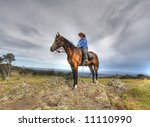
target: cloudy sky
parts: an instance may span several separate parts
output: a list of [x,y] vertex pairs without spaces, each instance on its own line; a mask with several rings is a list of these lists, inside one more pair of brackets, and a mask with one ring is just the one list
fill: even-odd
[[80,31],[86,33],[89,44],[89,49],[97,53],[100,59],[100,72],[102,73],[106,72],[127,73],[141,73],[150,74],[150,0],[0,0],[0,55],[10,52],[14,53],[16,56],[16,60],[14,64],[19,66],[34,67],[50,68],[59,69],[70,69],[69,65],[66,60],[66,54],[56,54],[49,51],[50,46],[54,40],[56,32],[59,32],[65,37],[76,45],[79,39],[77,35]]

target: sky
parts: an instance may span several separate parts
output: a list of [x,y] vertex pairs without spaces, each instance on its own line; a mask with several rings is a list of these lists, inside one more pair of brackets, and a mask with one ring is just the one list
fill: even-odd
[[[98,54],[100,61],[100,66],[99,73],[139,73],[150,74],[150,2],[149,0],[0,0],[0,56],[7,53],[14,53],[16,57],[14,64],[18,66],[33,67],[60,69],[70,70],[70,67],[66,59],[66,53],[59,54],[50,52],[49,49],[53,42],[57,32],[72,42],[77,45],[79,39],[78,34],[80,32],[86,33],[88,41],[89,50],[93,51]],[[80,71],[86,71],[89,69],[80,67]]]

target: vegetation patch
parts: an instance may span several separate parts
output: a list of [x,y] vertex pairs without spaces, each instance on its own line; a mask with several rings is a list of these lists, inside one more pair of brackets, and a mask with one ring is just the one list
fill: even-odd
[[142,75],[137,76],[141,78],[127,78],[111,77],[103,78],[99,78],[97,83],[92,83],[91,78],[85,77],[79,77],[79,82],[78,89],[72,91],[72,87],[73,82],[72,77],[72,73],[58,72],[51,70],[37,70],[12,66],[12,70],[11,77],[7,80],[0,79],[0,109],[22,109],[47,110],[56,109],[54,110],[63,109],[65,110],[70,109],[95,109],[93,110],[100,109],[150,109],[150,80]]

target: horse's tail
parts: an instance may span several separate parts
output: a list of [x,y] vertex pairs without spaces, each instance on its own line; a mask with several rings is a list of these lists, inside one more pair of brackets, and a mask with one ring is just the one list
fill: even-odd
[[97,70],[98,72],[99,66],[99,59],[96,53],[95,56],[95,60],[96,58],[95,66],[95,70]]
[[98,72],[99,66],[99,59],[96,53],[95,53],[91,51],[89,53],[93,54],[92,60],[93,58],[93,63],[95,70],[97,70]]
[[99,59],[97,55],[98,54],[93,53],[94,55],[93,62],[94,70],[96,78],[96,80],[98,80],[98,76],[99,64]]
[[[94,78],[96,75],[96,80],[98,80],[98,75],[99,63],[99,59],[96,53],[90,51],[89,54],[91,54],[91,63],[89,67],[93,76],[93,81],[94,83]],[[94,67],[94,68],[93,69],[93,67]]]

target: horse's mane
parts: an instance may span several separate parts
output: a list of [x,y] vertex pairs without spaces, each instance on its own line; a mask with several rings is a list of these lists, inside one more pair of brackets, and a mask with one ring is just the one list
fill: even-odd
[[63,36],[65,44],[67,48],[72,48],[72,49],[77,47],[71,42],[65,38]]

